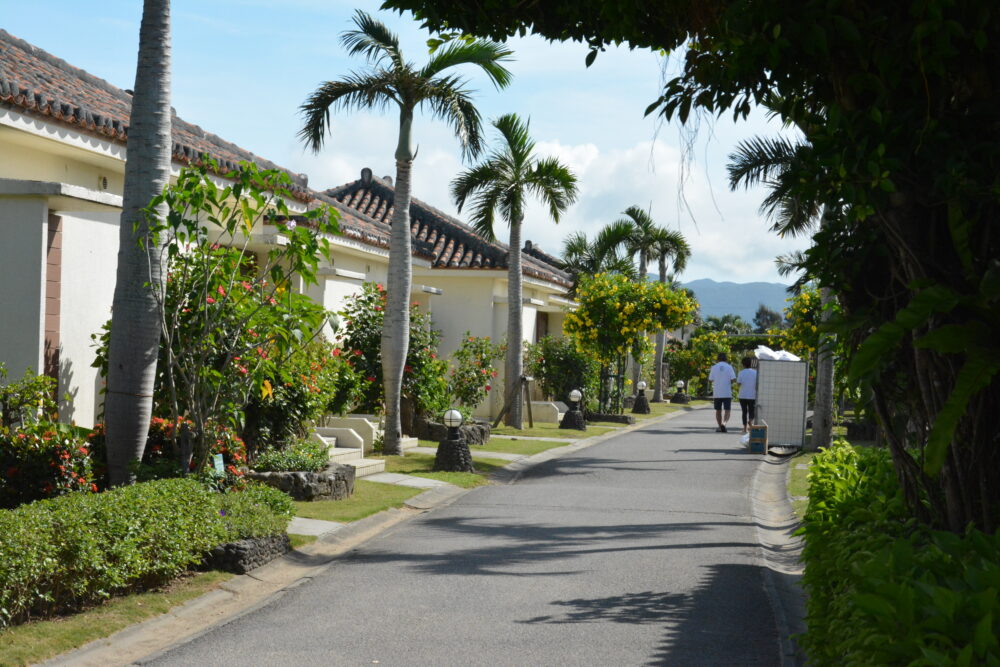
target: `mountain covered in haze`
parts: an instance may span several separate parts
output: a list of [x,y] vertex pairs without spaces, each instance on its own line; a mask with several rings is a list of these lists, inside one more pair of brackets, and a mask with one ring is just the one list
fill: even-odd
[[703,318],[711,316],[720,316],[731,313],[738,315],[751,324],[760,303],[779,313],[783,313],[788,295],[786,291],[787,285],[778,283],[758,282],[745,283],[719,282],[709,279],[700,279],[681,284],[694,292],[701,306],[701,314]]

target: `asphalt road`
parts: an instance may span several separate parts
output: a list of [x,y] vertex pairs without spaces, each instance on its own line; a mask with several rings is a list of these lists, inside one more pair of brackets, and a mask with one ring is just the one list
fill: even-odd
[[775,619],[765,588],[750,505],[750,484],[761,457],[745,454],[735,433],[715,434],[712,411],[700,410],[614,438],[530,469],[516,483],[478,488],[450,504],[398,525],[344,556],[318,577],[291,590],[266,605],[145,663],[155,665],[650,665],[779,665],[780,649]]

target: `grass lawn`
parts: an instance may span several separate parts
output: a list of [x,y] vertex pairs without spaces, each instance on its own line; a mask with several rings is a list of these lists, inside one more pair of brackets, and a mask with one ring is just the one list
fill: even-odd
[[510,463],[505,460],[485,458],[476,459],[474,463],[477,473],[443,472],[433,472],[435,455],[412,453],[403,456],[388,456],[382,457],[386,462],[385,472],[405,474],[443,481],[464,488],[471,488],[489,483],[489,476],[493,471]]
[[219,571],[210,571],[185,575],[161,589],[114,598],[100,606],[75,614],[50,620],[35,621],[3,630],[0,634],[0,664],[7,666],[30,665],[74,649],[94,640],[106,637],[124,628],[162,614],[174,607],[214,589],[235,575]]
[[[580,431],[572,429],[559,430],[559,425],[554,423],[544,423],[536,421],[533,428],[515,429],[503,424],[492,430],[492,434],[525,437],[544,437],[556,439],[580,439],[605,433],[624,426],[624,424],[606,425],[592,425],[588,423],[587,431]],[[492,446],[492,441],[487,447]]]
[[339,500],[295,501],[296,515],[300,517],[338,522],[348,522],[355,521],[384,510],[402,506],[405,501],[423,491],[422,489],[372,482],[361,479],[356,481],[354,493],[351,497]]
[[817,452],[801,452],[792,457],[789,463],[791,467],[788,484],[788,494],[792,499],[792,505],[796,515],[799,519],[803,517],[808,504],[807,498],[808,490],[808,467]]
[[[470,448],[474,454],[479,451],[497,452],[529,456],[553,448],[565,446],[565,442],[542,440],[524,440],[504,438],[496,438],[490,440],[485,446],[471,445]],[[439,444],[437,441],[425,440],[419,440],[420,446],[437,448]]]

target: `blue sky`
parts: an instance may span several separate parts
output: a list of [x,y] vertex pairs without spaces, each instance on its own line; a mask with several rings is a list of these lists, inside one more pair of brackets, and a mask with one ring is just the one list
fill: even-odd
[[[471,70],[467,72],[484,120],[512,111],[528,118],[540,153],[557,155],[569,164],[580,178],[581,199],[556,226],[536,207],[529,212],[524,237],[558,255],[564,238],[573,230],[593,234],[632,204],[647,208],[658,223],[684,233],[694,253],[682,280],[779,281],[773,257],[807,246],[807,239],[778,239],[757,212],[762,192],[729,192],[725,175],[726,157],[741,138],[781,131],[761,113],[738,125],[724,118],[701,117],[696,132],[641,115],[658,93],[663,76],[676,64],[655,54],[621,48],[602,53],[588,70],[584,65],[587,48],[578,44],[552,44],[533,36],[509,42],[515,53],[513,84],[501,92]],[[311,187],[321,189],[353,181],[366,165],[378,175],[393,175],[397,117],[359,112],[334,117],[325,149],[318,156],[304,150],[296,135],[302,123],[297,108],[320,83],[364,66],[346,55],[338,39],[357,7],[375,14],[400,36],[406,58],[420,64],[427,58],[426,34],[410,16],[378,11],[378,2],[325,0],[173,0],[173,104],[182,118],[291,170],[309,174]],[[109,0],[98,2],[0,0],[0,28],[124,89],[133,87],[141,1]],[[419,152],[414,168],[414,196],[455,215],[447,184],[462,167],[458,145],[445,124],[422,115],[414,126]]]

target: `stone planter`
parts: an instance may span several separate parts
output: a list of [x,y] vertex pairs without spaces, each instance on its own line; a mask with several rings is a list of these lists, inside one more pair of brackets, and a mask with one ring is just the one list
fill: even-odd
[[[489,422],[473,422],[464,424],[460,428],[460,434],[468,445],[484,445],[489,441],[491,430]],[[416,436],[421,439],[431,440],[437,442],[448,440],[448,428],[443,424],[422,419],[416,419],[415,424]]]
[[246,477],[272,486],[288,494],[294,499],[310,501],[324,499],[340,500],[352,496],[354,488],[355,467],[333,463],[324,470],[316,473],[308,472],[248,472]]
[[217,569],[238,574],[244,574],[273,560],[287,553],[291,548],[288,535],[283,533],[279,535],[257,538],[250,538],[220,545],[212,549],[206,557],[203,563],[204,569]]

